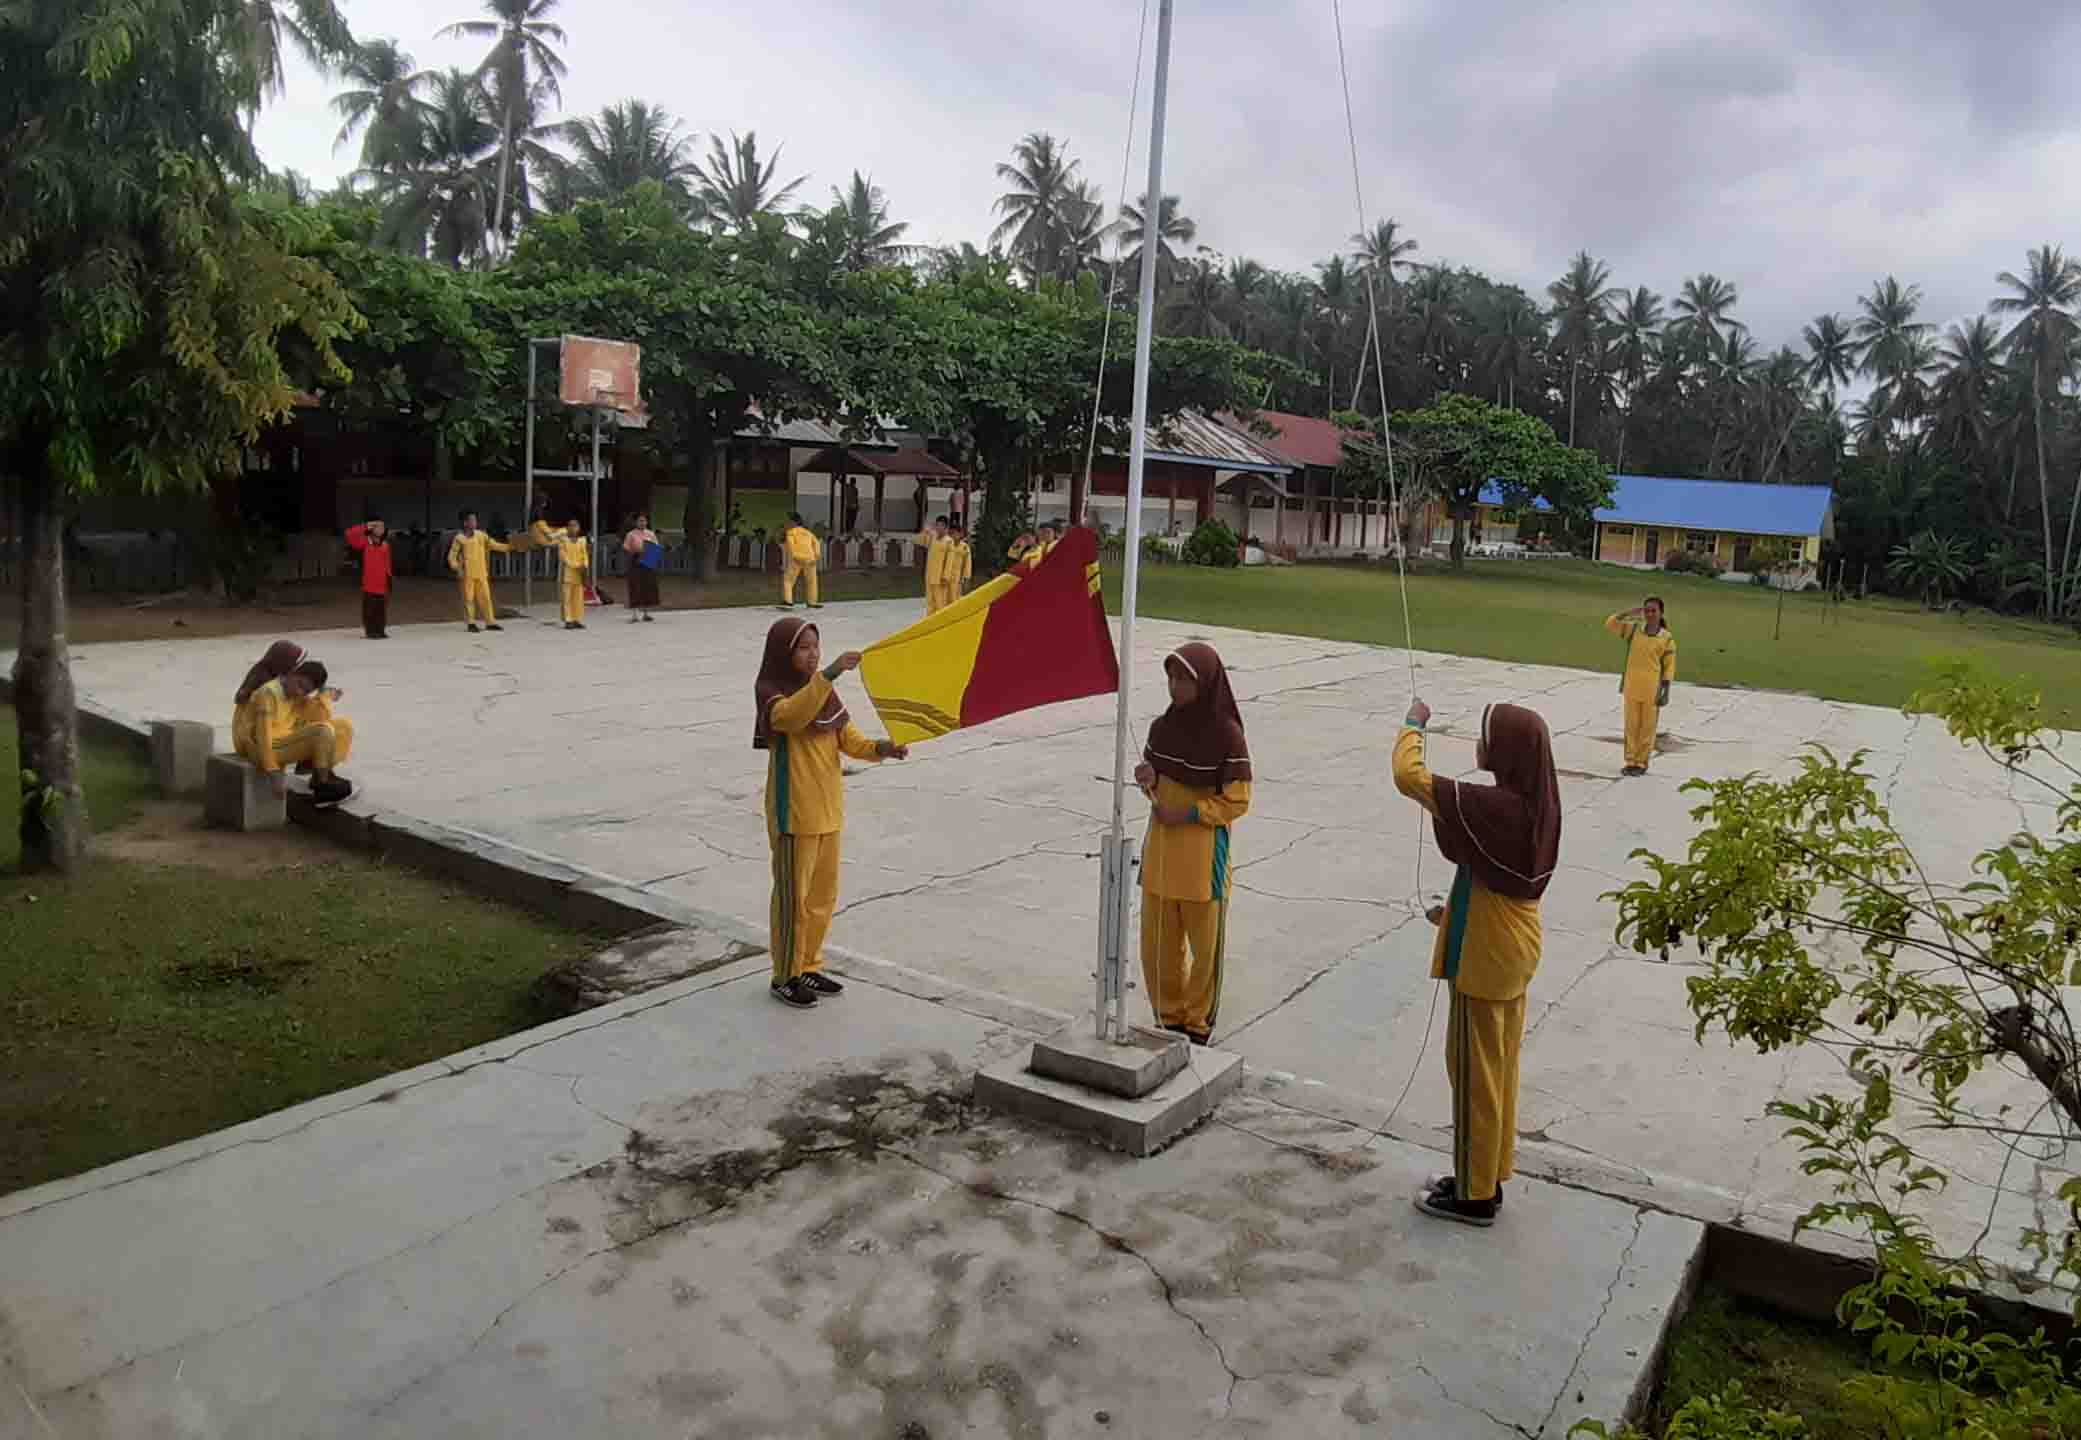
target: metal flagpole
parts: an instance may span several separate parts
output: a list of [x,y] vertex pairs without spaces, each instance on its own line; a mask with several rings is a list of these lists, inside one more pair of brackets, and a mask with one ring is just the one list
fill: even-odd
[[1151,120],[1148,178],[1140,270],[1132,413],[1132,433],[1127,485],[1123,593],[1118,653],[1122,674],[1117,697],[1116,748],[1111,829],[1102,846],[1101,936],[1097,989],[1097,1032],[1099,1040],[1123,1041],[1127,1038],[1124,979],[1130,860],[1124,810],[1129,771],[1129,702],[1134,658],[1133,635],[1137,601],[1149,379],[1161,203],[1164,132],[1173,0],[1160,0]]

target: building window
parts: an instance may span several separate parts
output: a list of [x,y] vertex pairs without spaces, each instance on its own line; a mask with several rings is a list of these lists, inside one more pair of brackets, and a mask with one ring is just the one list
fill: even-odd
[[1684,545],[1686,550],[1692,553],[1709,555],[1715,553],[1717,546],[1717,534],[1710,532],[1687,531],[1685,535]]
[[1622,539],[1630,539],[1633,535],[1633,527],[1629,525],[1607,525],[1604,530],[1608,537]]

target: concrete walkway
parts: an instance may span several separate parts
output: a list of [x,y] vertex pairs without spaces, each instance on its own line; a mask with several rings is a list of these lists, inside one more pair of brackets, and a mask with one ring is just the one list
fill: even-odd
[[857,979],[844,999],[801,1015],[766,998],[764,962],[752,961],[198,1141],[0,1201],[0,1437],[739,1437],[1559,1435],[1582,1413],[1615,1413],[1637,1385],[1702,1234],[1698,1224],[1546,1183],[1512,1186],[1504,1223],[1483,1233],[1426,1220],[1409,1203],[1437,1156],[1259,1099],[1231,1100],[1218,1121],[1141,1163],[971,1112],[966,1096],[974,1069],[1024,1042],[1017,1030]]

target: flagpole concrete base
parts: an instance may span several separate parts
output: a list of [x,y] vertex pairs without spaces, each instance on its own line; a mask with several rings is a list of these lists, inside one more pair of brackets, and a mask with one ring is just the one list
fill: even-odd
[[[1037,1072],[1046,1041],[1035,1044],[1032,1057],[1007,1061],[977,1073],[973,1096],[980,1105],[1085,1135],[1113,1149],[1139,1157],[1153,1155],[1204,1120],[1241,1081],[1243,1059],[1235,1053],[1202,1047],[1189,1048],[1180,1067],[1140,1096],[1117,1094]],[[1130,1054],[1111,1063],[1140,1070],[1135,1046],[1124,1047]]]
[[1127,1039],[1119,1044],[1098,1038],[1095,1023],[1085,1020],[1066,1026],[1033,1045],[1030,1069],[1036,1075],[1134,1100],[1150,1093],[1186,1066],[1189,1044],[1181,1036],[1137,1026],[1129,1028]]

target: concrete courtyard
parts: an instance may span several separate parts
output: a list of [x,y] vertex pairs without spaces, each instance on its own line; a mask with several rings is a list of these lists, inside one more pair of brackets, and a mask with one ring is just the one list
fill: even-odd
[[[502,1046],[499,1065],[459,1057],[384,1095],[340,1098],[0,1202],[0,1369],[63,1434],[563,1434],[623,1421],[637,1434],[745,1435],[890,1433],[1119,1434],[1346,1433],[1384,1419],[1397,1434],[1556,1433],[1634,1383],[1644,1352],[1596,1359],[1623,1295],[1673,1294],[1698,1220],[1783,1232],[1815,1193],[1763,1106],[1828,1080],[1826,1055],[1761,1056],[1692,1040],[1685,956],[1641,957],[1614,946],[1608,891],[1635,874],[1634,849],[1681,850],[1690,834],[1683,780],[1788,767],[1806,742],[1868,750],[1904,830],[1938,879],[1961,880],[1972,852],[2052,813],[1930,725],[1887,711],[1792,696],[1679,687],[1652,775],[1621,781],[1614,677],[1425,653],[1416,659],[1441,772],[1467,770],[1482,704],[1509,699],[1539,708],[1553,728],[1568,812],[1524,1057],[1521,1168],[1534,1177],[1489,1238],[1424,1228],[1403,1198],[1443,1146],[1448,1113],[1422,907],[1451,877],[1386,765],[1410,685],[1402,651],[1143,621],[1131,667],[1136,734],[1161,710],[1160,656],[1189,636],[1213,640],[1231,666],[1258,772],[1253,812],[1237,827],[1229,976],[1216,1041],[1246,1057],[1251,1079],[1217,1125],[1139,1168],[997,1123],[949,1125],[962,1077],[1042,1023],[1090,1005],[1097,847],[1110,805],[1111,699],[1036,711],[937,742],[852,778],[836,964],[868,979],[839,1011],[797,1017],[763,999],[758,960]],[[610,609],[582,635],[526,620],[478,637],[451,626],[297,636],[331,666],[357,728],[355,806],[440,821],[762,929],[769,881],[749,692],[770,610],[677,613],[638,627]],[[87,647],[74,654],[81,696],[128,717],[228,720],[230,692],[262,644],[243,639]],[[1987,1224],[2005,1256],[2072,1160],[2025,1151],[2011,1166],[1995,1143],[1952,1149],[1958,1179],[1937,1204],[1940,1231],[1963,1244]],[[864,645],[914,617],[914,602],[876,602],[821,611],[826,654]],[[212,1213],[205,1177],[239,1196],[188,1249],[150,1222]],[[102,1231],[121,1237],[99,1284],[63,1266]],[[698,1323],[714,1359],[689,1368],[667,1354],[676,1323]],[[274,1413],[246,1384],[308,1399],[292,1425],[223,1420]],[[199,1258],[221,1243],[237,1271],[196,1293]],[[174,1405],[183,1362],[209,1378],[187,1420]],[[966,991],[1005,997],[1028,1024],[946,998]],[[312,1244],[299,1207],[314,1203],[345,1228]],[[1478,1317],[1503,1273],[1517,1276],[1496,1329]],[[381,1353],[335,1371],[314,1353],[340,1344]],[[952,987],[934,1003],[889,965]],[[1694,671],[1709,670],[1710,637],[1686,637]],[[876,728],[863,692],[845,682],[857,722]]]

